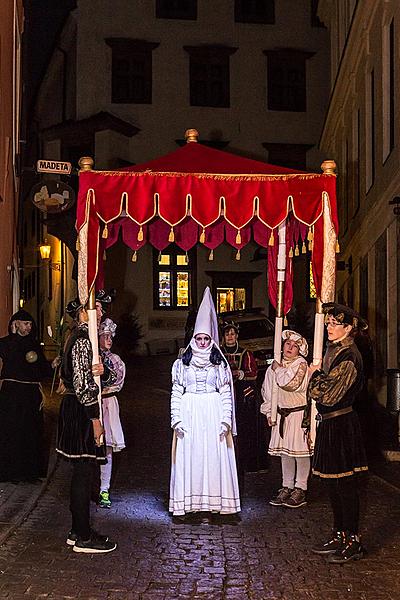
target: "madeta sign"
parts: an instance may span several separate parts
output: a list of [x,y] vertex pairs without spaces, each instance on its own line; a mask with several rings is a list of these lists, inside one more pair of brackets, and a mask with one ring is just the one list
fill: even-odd
[[72,166],[71,162],[56,161],[41,159],[37,161],[37,172],[42,173],[57,173],[67,175],[71,174]]

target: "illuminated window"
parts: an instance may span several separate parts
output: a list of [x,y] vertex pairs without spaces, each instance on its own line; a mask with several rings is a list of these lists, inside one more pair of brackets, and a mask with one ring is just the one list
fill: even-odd
[[216,291],[217,293],[217,307],[218,313],[223,313],[238,310],[244,310],[246,307],[246,292],[245,288],[226,288],[218,287]]
[[154,309],[186,309],[191,306],[192,302],[193,269],[194,261],[194,256],[192,252],[186,254],[179,249],[173,246],[159,254],[155,250],[154,255]]
[[312,263],[313,262],[309,261],[309,298],[312,299],[317,299],[317,295],[313,274],[312,267]]

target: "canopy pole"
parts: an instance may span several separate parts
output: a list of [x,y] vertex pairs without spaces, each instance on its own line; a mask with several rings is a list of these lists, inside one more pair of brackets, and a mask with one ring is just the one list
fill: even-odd
[[[92,364],[98,364],[100,361],[99,355],[98,336],[97,318],[95,292],[95,287],[93,286],[89,293],[87,305],[88,321],[88,331],[92,349]],[[86,267],[87,261],[83,254],[87,251],[86,244],[80,244],[78,254],[78,282],[82,281],[86,281]],[[94,162],[91,157],[81,157],[78,162],[81,171],[87,172],[93,170]],[[94,379],[99,389],[98,399],[99,407],[99,416],[101,423],[103,423],[102,412],[101,385],[100,377],[96,376]]]
[[[314,329],[313,358],[313,365],[320,367],[322,363],[324,331],[324,316],[322,308],[322,304],[326,302],[334,301],[335,293],[336,265],[336,245],[337,239],[331,216],[329,197],[327,193],[323,191],[323,224],[324,228],[323,241],[323,268],[321,290],[321,295],[317,298]],[[310,436],[314,443],[316,432],[316,406],[314,400],[311,404],[311,421]],[[321,168],[326,175],[335,175],[336,163],[332,160],[327,160],[322,163]]]
[[[322,308],[322,303],[334,301],[335,293],[336,261],[336,243],[337,239],[332,220],[328,193],[323,192],[323,265],[322,274],[321,293],[316,303],[315,325],[314,332],[313,357],[313,364],[317,366],[322,363],[323,340],[324,334],[324,318]],[[332,160],[327,160],[322,163],[321,168],[325,175],[335,175],[336,163]]]
[[[279,225],[278,230],[279,244],[277,262],[277,281],[278,285],[277,296],[277,304],[275,322],[274,349],[274,360],[279,363],[281,362],[282,333],[284,314],[284,291],[286,268],[286,221]],[[277,422],[278,388],[274,378],[272,387],[271,410],[271,420],[273,427]]]

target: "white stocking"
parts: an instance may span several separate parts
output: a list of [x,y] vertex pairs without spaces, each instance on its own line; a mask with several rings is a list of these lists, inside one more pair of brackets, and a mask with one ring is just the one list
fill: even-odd
[[106,452],[107,464],[101,465],[100,468],[100,479],[101,477],[100,486],[100,491],[108,491],[110,487],[111,478],[112,472],[112,449],[111,445],[106,447]]

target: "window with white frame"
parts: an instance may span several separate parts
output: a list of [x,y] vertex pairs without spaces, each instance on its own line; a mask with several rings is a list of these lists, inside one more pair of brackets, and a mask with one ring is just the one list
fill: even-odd
[[394,32],[394,18],[383,28],[382,41],[382,96],[383,118],[382,127],[383,141],[383,151],[382,162],[384,163],[390,154],[394,147],[394,121],[395,99],[395,85],[394,76],[395,70],[394,63],[395,59]]

